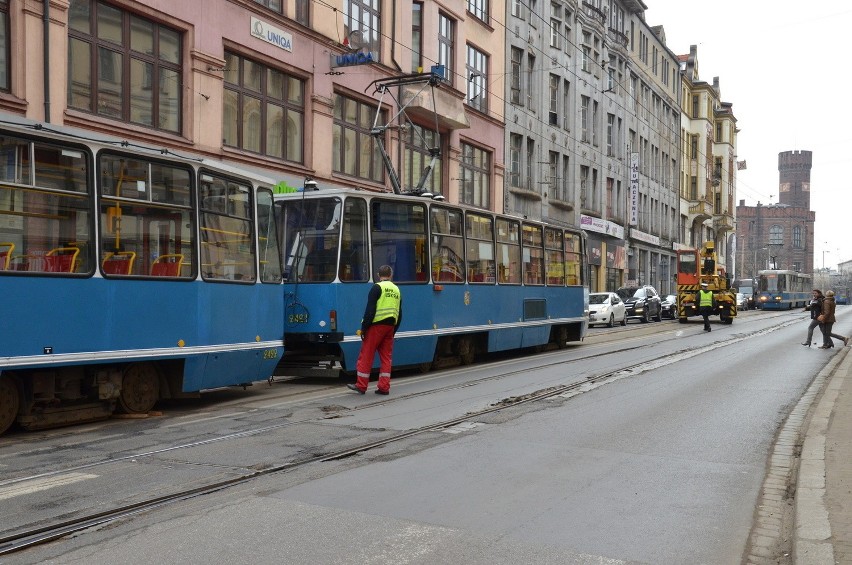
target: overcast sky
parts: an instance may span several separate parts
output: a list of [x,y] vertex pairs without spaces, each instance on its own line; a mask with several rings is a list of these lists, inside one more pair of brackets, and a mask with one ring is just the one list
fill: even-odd
[[710,83],[718,75],[722,100],[731,103],[738,125],[737,160],[747,161],[747,169],[737,172],[736,204],[743,199],[748,206],[778,202],[778,154],[785,151],[808,150],[814,152],[811,174],[811,209],[816,212],[814,267],[835,267],[838,261],[852,260],[852,183],[849,170],[852,163],[852,121],[848,99],[850,76],[848,54],[852,30],[852,4],[845,0],[817,0],[810,2],[786,0],[715,0],[708,2],[681,0],[644,0],[647,6],[646,21],[650,26],[663,25],[669,49],[678,55],[689,53],[690,45],[698,45],[697,57],[700,80]]

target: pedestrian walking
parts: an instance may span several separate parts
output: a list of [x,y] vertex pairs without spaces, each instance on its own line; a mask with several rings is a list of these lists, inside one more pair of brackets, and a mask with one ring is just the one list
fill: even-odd
[[822,318],[823,345],[819,348],[823,349],[834,348],[832,337],[844,341],[844,345],[848,345],[849,338],[832,333],[833,325],[835,321],[835,309],[836,305],[834,295],[834,291],[830,290],[825,293],[825,299],[823,303],[823,307],[821,316]]
[[822,325],[818,318],[822,313],[822,306],[825,298],[821,290],[817,289],[813,289],[812,294],[812,299],[807,308],[810,312],[811,320],[808,327],[807,337],[806,341],[801,344],[810,347],[812,343],[813,333],[815,328]]
[[391,280],[394,270],[388,265],[382,265],[378,270],[379,282],[373,285],[368,295],[364,316],[362,320],[361,333],[362,344],[356,366],[357,378],[355,384],[347,384],[348,388],[362,394],[366,393],[376,352],[379,354],[380,366],[379,377],[375,394],[389,395],[394,335],[402,319],[401,294],[399,289]]
[[702,316],[704,324],[704,332],[710,332],[711,330],[709,316],[713,314],[715,309],[715,300],[713,294],[713,292],[708,290],[708,283],[701,283],[701,289],[699,292],[699,312]]

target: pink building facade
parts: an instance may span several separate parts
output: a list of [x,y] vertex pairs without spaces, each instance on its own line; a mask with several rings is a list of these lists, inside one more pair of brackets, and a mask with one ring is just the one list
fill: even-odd
[[[375,123],[385,126],[380,136],[403,191],[415,189],[425,168],[436,149],[438,165],[422,190],[443,194],[446,199],[502,212],[503,194],[503,102],[504,36],[490,25],[490,17],[505,14],[505,2],[478,3],[374,0],[335,0],[321,3],[299,0],[206,0],[202,2],[108,0],[0,0],[0,26],[7,42],[0,60],[0,113],[102,134],[260,169],[294,187],[311,177],[319,184],[388,191],[394,186],[371,132]],[[445,77],[434,89],[422,81],[400,86],[396,79],[430,71],[437,64]],[[383,97],[375,87],[388,79],[391,85]],[[408,123],[396,114],[404,104]],[[383,111],[375,122],[380,97]]]

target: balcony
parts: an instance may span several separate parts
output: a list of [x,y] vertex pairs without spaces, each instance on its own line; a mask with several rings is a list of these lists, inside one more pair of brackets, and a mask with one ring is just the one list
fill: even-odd
[[[427,121],[425,123],[434,124],[436,112],[440,127],[445,127],[449,129],[469,129],[470,124],[465,111],[463,102],[445,90],[425,88],[421,89],[420,85],[402,85],[401,104],[409,104],[406,112],[410,115],[417,116]],[[434,109],[433,106],[433,95],[434,97]]]
[[702,199],[691,201],[689,209],[689,214],[690,218],[693,222],[698,221],[704,221],[713,217],[713,207],[711,203]]
[[727,213],[723,213],[714,215],[713,222],[713,226],[717,233],[732,231],[734,230],[734,226],[733,217]]

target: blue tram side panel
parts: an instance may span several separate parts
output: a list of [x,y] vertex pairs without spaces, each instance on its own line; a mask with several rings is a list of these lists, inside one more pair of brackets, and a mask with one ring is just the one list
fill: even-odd
[[195,394],[202,390],[250,383],[270,376],[283,353],[281,264],[273,212],[272,181],[225,165],[190,158],[164,157],[159,150],[117,149],[118,145],[63,135],[64,128],[51,126],[52,133],[34,132],[33,123],[22,121],[19,126],[8,125],[0,129],[0,279],[4,292],[4,322],[0,332],[0,434],[17,421],[23,428],[34,429],[106,417],[117,407],[126,412],[148,412],[158,400]]
[[756,299],[760,308],[767,310],[786,310],[795,308],[804,307],[810,302],[812,288],[810,275],[791,270],[763,270],[758,272],[756,292]]
[[382,263],[394,268],[394,280],[402,292],[403,314],[394,349],[394,366],[427,368],[473,361],[476,356],[492,352],[528,348],[561,347],[584,338],[587,329],[588,291],[581,280],[585,269],[584,241],[581,232],[466,207],[447,205],[424,197],[372,194],[343,188],[275,195],[283,257],[285,304],[284,338],[286,351],[276,374],[300,376],[333,376],[354,372],[361,341],[358,335],[367,294]]

